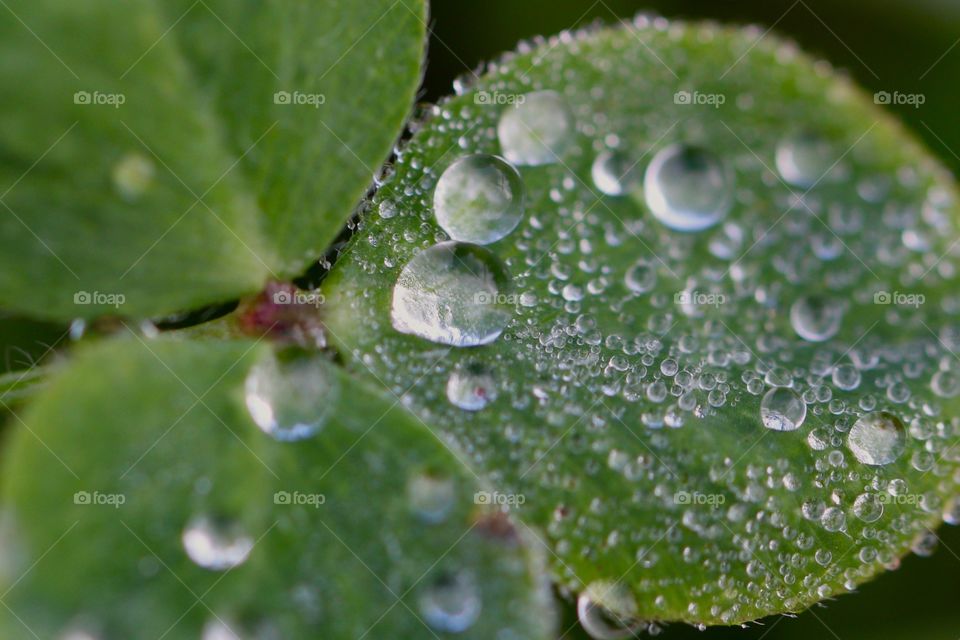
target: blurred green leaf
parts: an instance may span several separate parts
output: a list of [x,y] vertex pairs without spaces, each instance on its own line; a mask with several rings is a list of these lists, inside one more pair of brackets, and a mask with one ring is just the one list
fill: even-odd
[[[62,637],[70,631],[112,638],[199,638],[225,637],[228,627],[239,637],[278,638],[411,638],[459,630],[462,638],[551,638],[552,618],[536,541],[501,514],[476,504],[477,479],[422,425],[389,398],[381,397],[322,360],[293,360],[311,374],[272,389],[282,395],[299,388],[300,408],[318,419],[319,434],[297,442],[279,442],[256,427],[251,419],[248,375],[259,375],[277,362],[266,347],[249,342],[138,341],[130,337],[83,349],[34,402],[6,457],[3,481],[6,499],[3,577],[8,588],[0,623],[5,638]],[[270,404],[279,420],[291,407],[280,401]],[[316,386],[317,376],[325,378],[326,393]]]
[[110,313],[137,316],[165,314],[257,291],[267,277],[286,278],[300,273],[335,237],[388,154],[409,111],[419,79],[425,31],[425,0],[271,2],[206,0],[85,2],[14,0],[4,4],[0,32],[0,148],[0,305],[39,316],[61,319]]
[[[956,193],[949,175],[897,123],[825,64],[756,29],[734,30],[641,17],[621,28],[563,35],[512,55],[434,110],[401,154],[394,178],[382,188],[326,284],[329,334],[350,365],[411,398],[411,408],[462,446],[505,496],[525,496],[520,516],[549,532],[555,578],[566,592],[609,591],[606,604],[623,618],[729,625],[779,612],[795,612],[867,581],[912,548],[923,551],[957,488],[957,394],[960,390],[956,286]],[[518,194],[508,170],[451,178],[467,154],[499,154],[516,161],[525,189],[525,213],[515,232],[487,247],[435,244],[452,236],[467,239],[437,187],[443,181],[470,195],[463,216],[501,221],[496,206]]]

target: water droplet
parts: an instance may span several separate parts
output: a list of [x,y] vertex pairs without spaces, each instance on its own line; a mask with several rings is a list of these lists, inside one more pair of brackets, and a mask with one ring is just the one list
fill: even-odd
[[506,159],[517,165],[542,165],[556,162],[570,143],[573,137],[574,123],[573,117],[564,99],[555,91],[540,91],[526,94],[518,104],[504,109],[499,122],[497,132],[503,154]]
[[632,292],[640,294],[646,293],[652,290],[656,283],[657,279],[656,266],[645,260],[639,260],[626,271],[625,278],[625,284]]
[[609,150],[604,150],[596,157],[591,170],[591,176],[596,187],[601,193],[611,196],[618,196],[626,194],[638,186],[639,180],[636,167],[637,163],[619,151]]
[[858,460],[864,464],[878,466],[889,464],[898,458],[905,449],[905,427],[899,418],[888,412],[880,411],[866,414],[859,418],[849,432],[847,442],[848,446]]
[[434,209],[437,222],[453,240],[485,245],[501,239],[515,229],[521,220],[524,212],[525,189],[520,175],[514,167],[499,157],[490,155],[476,154],[460,158],[444,171],[437,184],[434,195]]
[[451,403],[461,409],[469,411],[480,411],[496,398],[497,391],[492,373],[489,368],[480,363],[470,362],[459,366],[453,371],[448,379],[446,390],[447,397]]
[[637,608],[635,599],[624,585],[608,581],[597,581],[589,584],[579,596],[577,603],[577,611],[579,622],[588,635],[596,640],[614,640],[633,637],[647,626],[645,622],[636,620]]
[[846,517],[844,511],[838,507],[830,507],[825,510],[821,516],[820,521],[825,530],[832,532],[842,531],[846,524]]
[[929,530],[921,533],[911,542],[911,549],[917,556],[924,557],[929,557],[933,555],[937,548],[939,543],[939,539],[934,532]]
[[835,336],[839,330],[843,319],[843,310],[835,301],[818,296],[808,296],[797,299],[790,308],[790,321],[794,330],[801,338],[813,342],[822,342]]
[[859,370],[853,365],[846,364],[838,365],[833,371],[832,376],[832,380],[835,386],[842,390],[853,390],[857,388],[861,381],[861,375]]
[[206,622],[203,628],[201,640],[281,640],[279,629],[274,625],[266,622],[262,622],[252,625],[244,625],[239,622],[223,617],[214,617]]
[[213,571],[221,571],[233,568],[243,563],[247,558],[253,547],[254,542],[243,530],[241,526],[237,523],[205,516],[197,516],[189,522],[182,534],[182,542],[184,549],[191,560],[201,567]]
[[319,357],[312,357],[293,352],[284,352],[266,357],[252,367],[245,380],[245,398],[247,408],[253,420],[261,430],[277,440],[286,442],[301,440],[317,434],[326,423],[334,408],[339,391],[339,385],[327,362]]
[[804,132],[784,139],[778,146],[775,159],[777,168],[784,180],[792,185],[804,188],[808,188],[816,184],[831,167],[837,159],[837,155],[834,151],[832,145],[821,136],[810,132]]
[[951,525],[960,525],[960,498],[955,498],[948,502],[944,509],[942,516],[945,523]]
[[216,618],[207,622],[204,626],[202,633],[201,640],[244,640],[238,632],[238,628],[235,632],[236,624]]
[[936,372],[931,379],[931,387],[935,394],[941,397],[948,398],[952,398],[960,393],[960,376],[951,371],[945,371],[941,370]]
[[482,605],[480,594],[472,574],[466,571],[460,571],[455,573],[441,572],[429,583],[421,593],[418,600],[420,612],[426,622],[437,631],[452,633],[460,633],[471,627],[479,617]]
[[117,162],[112,169],[112,181],[117,192],[125,199],[129,201],[136,200],[145,193],[152,183],[155,175],[155,165],[151,159],[140,153],[131,153],[126,155]]
[[875,494],[864,493],[857,497],[854,503],[853,508],[854,514],[862,521],[868,523],[873,523],[880,519],[884,511],[884,505]]
[[413,510],[420,518],[429,523],[434,524],[441,522],[446,518],[452,508],[455,495],[455,489],[453,481],[449,476],[425,472],[411,476],[407,484],[407,496]]
[[712,153],[698,147],[677,144],[665,148],[658,152],[647,168],[644,178],[644,192],[647,204],[654,216],[667,227],[679,231],[697,231],[708,228],[721,220],[731,208],[733,191],[733,176],[727,167]]
[[92,632],[91,630],[83,628],[71,628],[57,636],[57,640],[101,640],[101,636]]
[[796,393],[786,388],[778,387],[770,390],[764,395],[761,401],[760,412],[763,424],[766,428],[778,431],[792,431],[798,429],[802,424],[806,416],[806,405]]
[[455,346],[476,346],[490,343],[499,336],[509,321],[513,311],[505,294],[510,279],[505,268],[491,252],[478,246],[454,242],[445,242],[421,251],[404,267],[394,288],[391,314],[393,327],[400,332],[415,335],[437,343]]

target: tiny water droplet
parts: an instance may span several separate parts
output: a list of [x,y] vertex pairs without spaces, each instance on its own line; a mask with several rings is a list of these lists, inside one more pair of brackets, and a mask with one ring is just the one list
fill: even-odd
[[762,398],[760,408],[761,419],[766,428],[778,431],[792,431],[798,429],[804,421],[806,416],[806,405],[800,397],[793,391],[787,388],[779,387],[769,390]]
[[437,343],[463,347],[488,344],[500,335],[512,316],[513,310],[506,295],[510,278],[504,266],[491,252],[479,246],[454,242],[444,242],[419,252],[402,270],[393,291],[391,317],[394,328],[400,332],[415,335]]
[[245,640],[235,629],[235,623],[228,622],[217,618],[207,621],[202,632],[201,640]]
[[452,508],[455,495],[454,481],[448,476],[425,472],[411,476],[407,484],[407,496],[413,511],[423,520],[431,524],[442,522],[447,516]]
[[479,617],[483,603],[472,573],[465,571],[453,572],[441,572],[423,589],[418,600],[420,612],[426,622],[437,631],[451,633],[460,633],[471,627]]
[[960,393],[960,376],[951,371],[945,371],[941,370],[936,372],[931,379],[931,388],[936,395],[946,398],[952,398]]
[[461,157],[445,170],[438,181],[434,194],[434,209],[437,222],[453,240],[485,245],[501,239],[515,229],[521,220],[524,212],[525,188],[520,175],[514,167],[499,157],[482,154]]
[[888,464],[897,459],[903,452],[905,448],[905,428],[901,420],[893,414],[883,411],[878,411],[865,414],[858,419],[849,432],[847,442],[849,448],[860,462],[867,465],[880,466]]
[[777,146],[775,161],[777,168],[783,179],[792,185],[804,188],[808,188],[816,184],[831,167],[837,159],[837,155],[828,141],[820,135],[810,132],[803,132],[786,138]]
[[860,385],[861,379],[860,371],[854,366],[849,364],[844,364],[836,366],[832,374],[832,381],[837,388],[848,391],[856,389]]
[[625,275],[625,284],[632,292],[640,294],[646,293],[652,290],[656,283],[657,279],[656,266],[645,260],[639,260],[628,269]]
[[647,627],[646,623],[636,619],[637,605],[633,596],[623,584],[606,581],[595,581],[586,586],[577,601],[577,611],[579,622],[586,633],[596,640],[614,640],[633,637]]
[[553,91],[540,91],[526,94],[516,105],[504,108],[497,129],[498,136],[504,157],[515,165],[542,165],[557,162],[572,141],[574,130],[574,119],[565,101],[560,94]]
[[884,505],[875,494],[864,493],[857,497],[854,503],[853,508],[854,513],[862,522],[873,523],[880,519],[884,510]]
[[846,516],[843,510],[838,507],[830,507],[825,510],[821,516],[820,521],[825,530],[832,532],[837,532],[843,530],[846,524]]
[[660,150],[648,166],[644,176],[644,193],[648,207],[656,218],[669,228],[679,231],[700,231],[716,224],[729,212],[733,199],[733,176],[724,163],[711,152],[695,146],[676,144]]
[[492,372],[485,365],[475,362],[470,362],[456,367],[449,377],[446,388],[447,397],[454,406],[467,411],[479,411],[485,407],[497,397],[497,391]]
[[818,296],[806,296],[798,299],[793,303],[790,309],[790,322],[796,334],[805,340],[813,342],[821,342],[836,336],[841,326],[843,318],[843,310],[835,301]]
[[322,358],[290,353],[268,355],[250,369],[245,382],[245,398],[247,408],[253,420],[261,430],[277,440],[287,442],[300,440],[316,435],[326,423],[335,405],[339,392],[339,385],[328,364]]
[[934,532],[929,530],[921,533],[912,541],[911,546],[912,552],[921,557],[929,557],[933,555],[937,548],[940,540]]
[[155,174],[155,166],[152,160],[143,154],[134,152],[127,154],[114,165],[111,176],[115,188],[122,197],[130,202],[142,196],[151,185]]
[[101,640],[101,636],[92,632],[91,630],[83,628],[70,628],[57,636],[57,640]]
[[192,518],[182,533],[182,545],[190,559],[202,568],[214,571],[221,571],[233,568],[245,562],[253,547],[253,540],[246,534],[238,523],[203,515]]
[[639,180],[637,175],[636,162],[621,152],[613,150],[604,150],[598,154],[592,165],[591,176],[595,186],[601,193],[611,196],[621,196],[631,191],[638,186]]

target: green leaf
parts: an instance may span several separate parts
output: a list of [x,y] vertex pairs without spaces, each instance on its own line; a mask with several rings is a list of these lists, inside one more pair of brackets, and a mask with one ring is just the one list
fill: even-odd
[[[462,447],[502,493],[526,495],[521,517],[550,535],[554,576],[564,591],[597,595],[622,618],[728,625],[779,612],[794,612],[859,585],[923,542],[946,508],[956,520],[958,358],[956,192],[947,174],[903,129],[823,62],[812,61],[790,44],[757,32],[639,17],[620,28],[564,35],[512,55],[434,110],[399,156],[395,177],[381,189],[325,286],[330,337],[352,367],[409,394],[411,408]],[[525,208],[517,229],[486,247],[450,245],[424,250],[450,237],[487,241],[502,232],[520,194],[509,175],[458,162],[466,154],[497,154],[515,162],[524,186]]]
[[60,319],[109,313],[136,316],[165,314],[257,291],[267,277],[286,278],[299,274],[337,235],[388,154],[409,111],[419,79],[425,29],[424,0],[269,2],[208,0],[84,2],[14,0],[4,5],[5,18],[0,25],[0,84],[5,87],[0,106],[0,305],[36,315]]
[[[3,481],[6,497],[3,576],[8,589],[0,623],[4,638],[59,637],[69,630],[110,638],[190,638],[222,636],[226,624],[240,637],[285,638],[420,637],[463,626],[462,637],[551,638],[551,617],[539,554],[542,546],[503,515],[475,503],[476,478],[393,398],[382,397],[320,359],[282,359],[254,342],[197,342],[160,339],[144,342],[129,338],[83,349],[34,402],[6,457]],[[280,419],[299,409],[321,429],[313,437],[295,442],[277,441],[251,421],[248,375],[260,375],[275,365],[285,376],[271,391],[286,395],[271,405]],[[206,517],[225,544],[204,547],[203,529],[192,527]]]

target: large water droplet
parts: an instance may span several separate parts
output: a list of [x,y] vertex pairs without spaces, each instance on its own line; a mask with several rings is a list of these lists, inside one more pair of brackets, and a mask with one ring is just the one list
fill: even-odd
[[803,132],[784,139],[778,146],[775,159],[777,168],[784,180],[793,185],[804,188],[809,188],[820,180],[838,158],[831,144],[820,135],[809,132]]
[[191,520],[182,532],[182,542],[184,549],[191,560],[201,567],[215,571],[221,571],[233,568],[243,563],[247,558],[253,547],[253,539],[247,535],[238,523],[202,515]]
[[411,476],[407,484],[407,496],[413,511],[423,520],[432,524],[442,522],[447,516],[452,508],[455,495],[455,489],[453,481],[449,476],[424,472]]
[[494,378],[489,368],[482,364],[474,362],[470,362],[459,366],[451,373],[446,386],[446,394],[451,403],[459,408],[469,411],[480,411],[496,398],[497,392]]
[[612,150],[604,150],[596,157],[591,170],[591,176],[597,189],[606,195],[617,196],[623,195],[633,190],[640,183],[637,173],[637,163],[621,152]]
[[524,95],[522,101],[515,106],[505,108],[500,119],[497,132],[503,154],[510,162],[519,165],[541,165],[557,162],[572,140],[574,129],[574,119],[564,99],[555,91],[541,91]]
[[516,228],[522,218],[524,210],[524,186],[520,175],[514,167],[502,159],[491,155],[476,154],[460,158],[444,171],[437,184],[434,195],[434,209],[437,221],[453,240],[482,244],[488,244],[503,238]]
[[459,571],[455,573],[440,572],[422,591],[418,600],[420,612],[426,622],[437,631],[452,633],[460,633],[471,627],[479,617],[482,606],[482,601],[473,576],[469,571]]
[[391,314],[392,324],[397,331],[421,337],[437,343],[458,346],[475,346],[490,343],[500,335],[512,316],[513,310],[506,293],[509,283],[509,276],[505,268],[491,252],[478,246],[454,242],[445,242],[421,251],[404,267],[394,288]]
[[579,622],[588,635],[596,640],[614,640],[633,637],[647,627],[646,622],[636,620],[637,607],[636,602],[629,590],[621,584],[608,581],[596,581],[588,584],[577,600],[577,611]]
[[253,366],[247,376],[245,384],[246,405],[253,420],[261,430],[279,441],[296,441],[315,435],[326,423],[335,405],[339,390],[339,385],[327,362],[319,357],[311,357],[291,352],[270,355]]
[[843,318],[843,309],[836,301],[818,296],[806,296],[798,299],[793,303],[790,309],[790,322],[795,332],[805,340],[813,342],[821,342],[836,336],[841,326]]
[[792,431],[798,429],[804,421],[806,416],[806,405],[796,393],[787,388],[778,387],[770,390],[762,397],[760,408],[760,413],[763,424],[766,428],[778,431]]
[[677,144],[665,148],[658,152],[647,168],[644,178],[644,192],[647,204],[654,216],[667,227],[679,231],[697,231],[708,228],[723,219],[731,207],[733,191],[733,176],[724,164],[712,153],[699,147]]
[[905,429],[901,420],[893,414],[883,411],[878,411],[865,414],[859,418],[849,432],[847,442],[849,448],[860,462],[864,464],[878,466],[889,464],[898,458],[905,449]]

